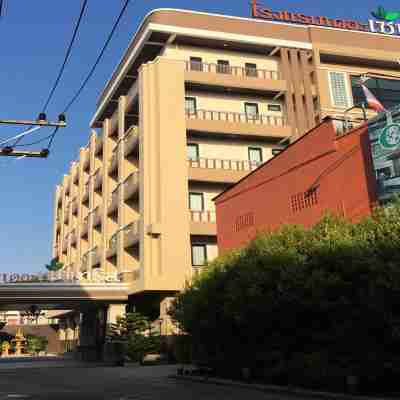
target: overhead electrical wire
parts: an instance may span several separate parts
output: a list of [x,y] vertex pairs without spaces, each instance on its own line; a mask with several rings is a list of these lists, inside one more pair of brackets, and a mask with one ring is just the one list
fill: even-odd
[[[74,44],[85,12],[88,4],[88,0],[83,0],[79,15],[74,28],[73,34],[64,57],[64,60],[59,72],[45,103],[42,109],[42,111],[44,114],[49,104],[52,99],[61,79],[70,56]],[[24,136],[20,136],[11,147],[16,147],[19,142],[21,141]],[[18,147],[27,146],[28,145],[22,145]]]
[[[131,0],[126,0],[107,38],[105,43],[102,48],[96,60],[88,74],[75,94],[70,101],[66,106],[63,111],[63,113],[66,113],[79,97],[82,92],[93,75],[103,56],[122,18]],[[51,149],[50,148],[58,131],[58,128],[56,127],[53,132],[51,136],[48,144],[47,149]]]

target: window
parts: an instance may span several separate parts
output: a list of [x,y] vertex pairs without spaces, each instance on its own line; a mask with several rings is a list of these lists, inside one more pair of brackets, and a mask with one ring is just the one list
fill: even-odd
[[281,112],[282,110],[281,105],[279,104],[268,104],[268,111],[277,112]]
[[[389,109],[399,104],[400,92],[400,81],[396,80],[376,78],[371,78],[366,81],[365,85],[383,105],[385,108]],[[354,104],[366,103],[365,95],[360,84],[360,78],[357,76],[351,76],[351,85]]]
[[225,60],[218,60],[217,63],[217,72],[219,73],[223,73],[228,74],[232,71],[230,71],[230,66],[229,61]]
[[186,113],[191,114],[195,114],[197,110],[197,103],[196,98],[192,97],[186,97],[185,100],[185,107]]
[[390,178],[392,175],[391,168],[389,167],[385,167],[376,170],[377,178],[377,179],[382,180],[384,180]]
[[245,113],[248,119],[249,118],[258,118],[259,113],[258,104],[256,103],[245,103]]
[[204,209],[204,197],[203,193],[198,193],[190,192],[189,195],[189,209],[192,211],[203,211]]
[[187,146],[187,154],[188,160],[197,161],[198,161],[199,157],[199,145],[195,143],[189,143]]
[[284,150],[282,149],[275,148],[273,149],[272,150],[272,155],[274,156],[278,154]]
[[251,77],[256,77],[258,76],[257,71],[257,65],[253,63],[246,63],[245,66],[245,70],[246,76]]
[[332,102],[335,107],[345,108],[349,107],[348,95],[347,91],[346,78],[346,74],[339,72],[329,72],[330,82],[330,86],[331,90]]
[[207,248],[205,244],[192,244],[191,253],[192,251],[192,265],[195,266],[203,266],[206,264],[207,260]]
[[202,71],[203,69],[203,67],[202,58],[198,57],[190,57],[190,69],[196,71]]
[[263,160],[262,159],[262,148],[256,147],[249,147],[248,150],[249,161],[252,163],[260,164]]

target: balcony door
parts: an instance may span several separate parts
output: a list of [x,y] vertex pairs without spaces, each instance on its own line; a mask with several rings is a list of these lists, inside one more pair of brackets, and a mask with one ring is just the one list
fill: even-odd
[[197,102],[195,97],[186,97],[185,100],[185,109],[187,114],[190,115],[196,114],[197,110]]
[[259,115],[259,107],[257,103],[250,103],[246,102],[245,105],[245,112],[247,119],[258,119]]
[[190,69],[193,71],[201,71],[203,70],[203,66],[202,59],[201,57],[190,57]]
[[263,162],[262,153],[262,148],[258,147],[249,147],[248,150],[248,155],[251,165],[258,165],[262,163]]
[[217,63],[217,72],[220,73],[230,74],[231,72],[230,64],[229,61],[225,60],[218,60]]

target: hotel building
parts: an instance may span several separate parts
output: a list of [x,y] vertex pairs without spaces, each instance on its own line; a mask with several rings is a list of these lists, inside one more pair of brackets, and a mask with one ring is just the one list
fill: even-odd
[[[367,72],[372,78],[366,83],[384,105],[389,107],[400,98],[400,83],[395,78],[385,79],[384,74],[400,78],[398,59],[399,37],[328,27],[210,14],[190,11],[163,9],[147,15],[100,96],[91,124],[92,131],[87,146],[83,148],[56,190],[53,254],[65,265],[66,270],[90,274],[101,271],[106,275],[114,275],[130,285],[130,303],[136,305],[151,303],[164,314],[168,298],[181,289],[206,262],[217,256],[215,213],[212,198],[281,151],[284,146],[301,136],[327,116],[343,120],[346,110],[364,100],[359,83],[359,77]],[[354,109],[349,114],[352,124],[358,124],[363,118],[361,111]],[[374,115],[368,110],[367,118]]]

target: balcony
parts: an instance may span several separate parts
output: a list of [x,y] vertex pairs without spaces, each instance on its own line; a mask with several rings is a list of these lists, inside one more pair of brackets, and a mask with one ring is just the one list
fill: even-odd
[[102,249],[101,246],[97,246],[92,249],[92,261],[91,259],[92,267],[101,264],[102,253]]
[[216,216],[215,211],[206,210],[202,211],[196,211],[190,210],[190,231],[191,235],[208,236],[214,236],[217,234],[216,229]]
[[82,201],[84,203],[88,201],[89,197],[89,181],[87,181],[84,186],[83,190]]
[[191,181],[225,183],[235,183],[246,175],[251,171],[257,168],[261,164],[247,160],[212,159],[206,158],[200,158],[198,159],[188,160],[189,172],[189,178]]
[[64,212],[64,223],[68,223],[69,219],[70,204],[69,201],[65,207]]
[[95,147],[95,155],[97,155],[102,152],[103,146],[103,138],[104,137],[100,136],[98,138],[97,136]]
[[133,172],[123,181],[124,193],[124,200],[127,200],[133,197],[138,193],[139,187],[139,172]]
[[86,217],[84,217],[81,230],[81,237],[86,237],[88,234],[89,216],[88,214]]
[[116,255],[117,249],[117,243],[118,235],[120,231],[118,229],[111,237],[108,244],[107,257],[108,258],[110,258]]
[[94,184],[94,190],[97,190],[100,186],[101,188],[102,183],[102,179],[103,175],[102,172],[103,172],[101,167],[100,166],[92,176]]
[[225,66],[214,64],[189,61],[186,64],[185,81],[193,85],[200,85],[210,87],[217,87],[234,89],[239,90],[253,90],[253,91],[277,93],[287,91],[287,82],[283,78],[279,71],[268,70],[255,68],[238,67],[229,65]]
[[107,209],[108,215],[110,215],[117,211],[118,207],[119,199],[119,191],[120,185],[117,185],[117,186],[113,191],[109,199],[108,204],[108,211]]
[[90,155],[89,150],[87,147],[84,151],[82,159],[82,166],[84,171],[85,171],[89,170],[90,166]]
[[204,132],[208,132],[231,135],[238,135],[246,137],[266,137],[276,139],[282,139],[291,135],[291,127],[287,125],[286,118],[281,116],[275,116],[259,114],[252,115],[244,113],[226,111],[204,110],[199,109],[194,111],[186,110],[186,126],[188,130]]
[[71,245],[74,245],[76,243],[77,239],[76,228],[74,228],[70,233],[70,241]]
[[73,215],[76,215],[78,210],[78,196],[74,196],[74,197],[71,202],[72,212]]
[[66,254],[67,253],[68,243],[68,237],[66,236],[62,242],[62,253]]
[[137,150],[138,143],[139,141],[138,128],[137,126],[131,126],[127,131],[124,136],[123,141],[124,139],[124,156],[126,157],[132,153],[136,148]]
[[101,224],[102,218],[102,208],[99,206],[96,207],[96,208],[91,211],[91,213],[93,216],[93,227],[96,227]]
[[82,257],[81,262],[81,272],[87,271],[88,270],[89,262],[89,256],[91,252],[89,249]]
[[109,171],[108,169],[109,175],[110,175],[114,173],[117,169],[118,165],[118,144],[114,149],[111,157],[109,163]]
[[123,227],[121,230],[123,233],[123,238],[124,248],[127,248],[132,246],[138,243],[140,239],[140,225],[141,225],[140,221],[135,221]]

